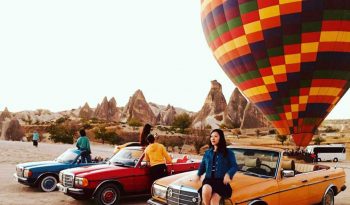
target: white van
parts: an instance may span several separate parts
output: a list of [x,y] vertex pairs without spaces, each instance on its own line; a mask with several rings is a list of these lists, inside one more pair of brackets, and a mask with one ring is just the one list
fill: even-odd
[[317,161],[332,161],[336,162],[339,161],[346,160],[346,148],[344,144],[329,144],[327,145],[311,145],[306,147],[306,151],[309,153],[313,153],[316,154],[317,158]]

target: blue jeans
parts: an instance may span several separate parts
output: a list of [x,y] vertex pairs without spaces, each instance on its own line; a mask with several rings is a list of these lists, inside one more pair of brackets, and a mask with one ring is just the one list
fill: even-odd
[[88,150],[82,150],[81,157],[81,163],[91,163],[92,161],[91,162],[91,157]]

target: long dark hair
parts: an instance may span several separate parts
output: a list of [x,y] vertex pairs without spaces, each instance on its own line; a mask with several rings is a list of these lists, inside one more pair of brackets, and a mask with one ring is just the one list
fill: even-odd
[[214,147],[211,142],[210,137],[211,139],[211,134],[215,132],[217,132],[218,133],[220,137],[218,145],[218,149],[217,150],[218,152],[223,154],[226,158],[227,153],[226,142],[225,138],[224,133],[221,129],[215,129],[210,132],[209,143],[209,148],[214,148]]
[[145,124],[143,128],[141,133],[140,134],[139,143],[140,141],[141,146],[145,146],[149,144],[148,143],[146,139],[147,137],[150,133],[152,126],[149,124]]

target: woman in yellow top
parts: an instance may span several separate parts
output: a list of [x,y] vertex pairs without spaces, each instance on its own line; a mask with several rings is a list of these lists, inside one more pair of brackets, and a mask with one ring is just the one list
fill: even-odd
[[162,144],[156,143],[155,142],[155,137],[151,134],[147,135],[147,140],[149,144],[146,148],[145,151],[145,160],[150,162],[150,174],[152,182],[160,178],[167,176],[167,170],[166,163],[172,163],[172,160],[165,148]]

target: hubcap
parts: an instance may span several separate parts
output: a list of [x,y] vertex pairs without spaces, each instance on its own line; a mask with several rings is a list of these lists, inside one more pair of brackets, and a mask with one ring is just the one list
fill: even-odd
[[56,184],[57,182],[55,178],[50,176],[48,177],[47,177],[44,179],[43,180],[41,184],[42,190],[46,192],[50,192],[54,190],[56,188]]
[[330,193],[328,193],[325,198],[325,205],[333,205],[334,203],[333,204],[333,199]]
[[104,190],[102,194],[102,199],[105,204],[113,204],[116,200],[116,195],[115,191],[109,188],[109,189]]
[[54,185],[55,184],[53,180],[51,179],[47,179],[49,180],[45,180],[44,183],[44,187],[47,189],[51,189]]

